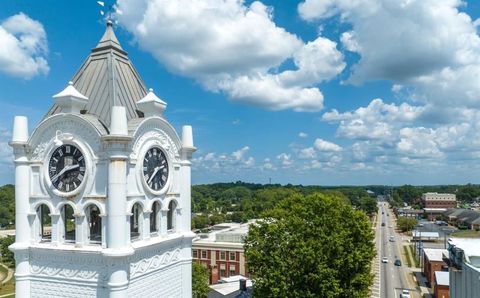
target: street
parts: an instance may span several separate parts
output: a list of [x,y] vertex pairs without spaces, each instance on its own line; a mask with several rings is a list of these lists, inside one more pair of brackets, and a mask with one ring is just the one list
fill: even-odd
[[[379,297],[385,298],[395,297],[396,298],[400,297],[401,291],[404,289],[409,289],[411,297],[421,297],[414,287],[413,282],[408,280],[410,271],[401,257],[402,253],[402,236],[395,232],[394,214],[389,210],[385,201],[378,204],[379,210],[376,231],[376,241],[379,265],[379,276],[378,280],[380,285],[379,289]],[[397,266],[394,264],[397,259],[401,261],[401,265]],[[385,263],[381,260],[386,257],[388,261]],[[389,241],[392,235],[394,241]],[[373,298],[378,296],[372,294]]]

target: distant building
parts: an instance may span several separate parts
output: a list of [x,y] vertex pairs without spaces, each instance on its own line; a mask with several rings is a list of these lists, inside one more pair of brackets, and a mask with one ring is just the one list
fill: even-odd
[[432,192],[422,194],[422,204],[426,215],[429,220],[433,220],[438,216],[443,214],[449,208],[456,208],[457,205],[456,196],[455,194],[440,193]]
[[192,255],[194,260],[203,264],[209,269],[210,277],[210,284],[214,284],[218,283],[220,279],[240,275],[248,277],[249,276],[246,264],[244,253],[243,241],[248,232],[249,225],[255,221],[243,224],[237,223],[224,223],[215,225],[209,233],[204,234],[200,234],[193,240],[192,247]]
[[480,239],[476,238],[450,238],[448,244],[449,257],[444,259],[446,260],[449,266],[449,272],[450,298],[476,298],[480,297]]
[[208,294],[208,298],[247,298],[252,297],[253,288],[252,287],[253,285],[251,280],[239,275],[226,278],[222,278],[218,284],[210,285],[210,291]]
[[434,297],[439,298],[448,298],[450,297],[449,292],[449,272],[441,271],[436,271],[435,273],[434,286],[433,284],[434,293]]
[[443,255],[448,255],[448,251],[445,249],[423,248],[423,273],[427,279],[430,286],[432,286],[435,278],[435,271],[441,271],[447,268],[447,264],[443,260]]
[[452,208],[443,213],[444,218],[451,224],[460,227],[462,227],[474,230],[480,230],[480,213],[479,211],[464,209],[456,209]]
[[456,196],[455,194],[439,193],[434,192],[430,192],[428,193],[424,193],[422,196],[422,203],[424,208],[455,208],[457,205]]

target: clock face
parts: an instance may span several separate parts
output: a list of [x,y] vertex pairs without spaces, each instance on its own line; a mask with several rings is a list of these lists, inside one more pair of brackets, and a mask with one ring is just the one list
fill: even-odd
[[84,180],[86,167],[85,166],[85,160],[83,154],[76,146],[70,145],[63,145],[55,149],[50,159],[48,172],[50,180],[55,188],[62,192],[71,192],[78,188]]
[[160,148],[156,147],[151,147],[146,153],[143,162],[143,176],[145,181],[149,188],[155,191],[158,191],[164,187],[167,181],[168,177],[168,164],[167,159],[164,153]]

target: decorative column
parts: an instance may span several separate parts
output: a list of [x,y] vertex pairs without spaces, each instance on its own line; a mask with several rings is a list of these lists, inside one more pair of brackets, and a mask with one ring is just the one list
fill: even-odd
[[108,182],[108,193],[106,205],[106,215],[107,219],[106,234],[106,245],[107,249],[103,250],[105,255],[111,257],[111,262],[116,265],[111,267],[108,283],[109,293],[109,297],[127,297],[128,279],[126,258],[133,253],[130,243],[127,243],[127,214],[126,210],[127,202],[127,171],[128,149],[131,139],[128,135],[126,112],[125,107],[121,106],[112,106],[110,134],[103,138],[104,145],[109,155]]
[[191,161],[192,155],[196,150],[193,144],[193,140],[192,127],[188,125],[182,127],[182,144],[181,155],[180,182],[179,180],[180,188],[180,202],[183,216],[179,216],[177,220],[177,230],[183,232],[191,232]]
[[161,215],[160,220],[160,227],[159,231],[160,235],[167,235],[167,222],[168,210],[168,206],[163,208],[160,211]]
[[16,228],[15,237],[15,243],[8,248],[14,253],[16,262],[16,269],[15,273],[16,283],[16,297],[30,297],[30,286],[29,275],[30,271],[29,260],[29,254],[28,250],[31,239],[31,230],[28,216],[30,208],[29,200],[30,192],[30,168],[27,154],[28,140],[28,121],[27,117],[17,115],[14,119],[12,140],[9,144],[13,148],[15,161],[15,224]]
[[76,213],[72,215],[75,217],[75,247],[82,247],[85,243],[87,227],[84,226],[85,216],[85,214],[82,214]]
[[177,221],[178,231],[184,235],[184,241],[182,247],[181,258],[186,261],[182,265],[182,283],[189,286],[185,286],[183,295],[186,297],[191,297],[192,293],[192,266],[191,264],[192,260],[191,243],[195,235],[191,230],[191,161],[192,155],[196,150],[193,144],[192,126],[182,126],[182,144],[181,155],[180,180],[180,208],[177,214]]
[[152,211],[150,210],[148,211],[144,211],[142,212],[143,218],[142,223],[143,221],[142,228],[142,235],[141,233],[142,240],[149,240],[150,238],[150,217],[152,213]]
[[[60,240],[61,229],[60,224],[62,224],[62,222],[60,220],[60,214],[54,214],[52,213],[50,214],[51,218],[51,241],[53,245],[58,245],[60,241],[61,242],[65,242]],[[63,236],[65,236],[65,232],[64,230]]]

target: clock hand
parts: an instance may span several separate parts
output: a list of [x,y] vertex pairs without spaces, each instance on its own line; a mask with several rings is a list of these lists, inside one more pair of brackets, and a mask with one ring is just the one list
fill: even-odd
[[51,178],[52,182],[54,182],[62,175],[66,172],[79,167],[79,165],[77,164],[75,165],[67,166],[63,168],[60,172],[53,177]]
[[164,168],[164,165],[158,167],[156,167],[153,174],[152,175],[149,179],[147,183],[148,184],[149,184],[159,171],[160,170]]

